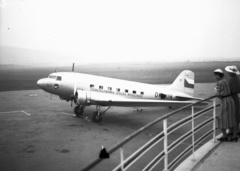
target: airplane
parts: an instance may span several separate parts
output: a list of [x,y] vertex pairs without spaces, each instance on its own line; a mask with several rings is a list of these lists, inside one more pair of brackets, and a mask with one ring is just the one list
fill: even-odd
[[[128,107],[140,107],[161,106],[184,105],[195,103],[198,100],[203,100],[193,96],[194,90],[194,73],[189,70],[183,70],[178,76],[171,85],[156,85],[124,80],[92,75],[74,72],[59,72],[51,73],[47,78],[43,78],[37,81],[37,85],[46,92],[57,95],[59,96],[61,100],[71,101],[71,107],[73,102],[75,103],[74,112],[77,117],[81,117],[86,106],[96,105],[96,111],[92,113],[91,120],[97,123],[102,121],[103,116],[109,108],[113,106]],[[101,107],[106,107],[105,111],[101,111]]]

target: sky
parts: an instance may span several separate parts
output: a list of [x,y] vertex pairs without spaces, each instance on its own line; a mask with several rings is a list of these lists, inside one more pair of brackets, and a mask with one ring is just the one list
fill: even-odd
[[[0,46],[9,46],[55,52],[62,55],[59,61],[71,60],[76,62],[80,61],[91,62],[135,62],[158,61],[183,61],[222,60],[240,60],[240,0],[128,0],[123,0],[119,1],[113,0],[0,0]],[[49,60],[46,58],[42,57],[42,60]]]

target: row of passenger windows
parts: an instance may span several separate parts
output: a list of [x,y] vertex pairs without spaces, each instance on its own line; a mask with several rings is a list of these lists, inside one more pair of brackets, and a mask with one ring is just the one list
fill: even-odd
[[[120,88],[116,88],[116,91],[119,92],[122,90]],[[90,84],[90,88],[94,88],[95,86],[92,84]],[[129,93],[129,90],[127,89],[124,90],[125,93]],[[137,91],[135,90],[132,91],[133,94],[137,94]],[[112,87],[108,87],[108,90],[112,91]],[[103,86],[99,86],[99,89],[103,89]],[[143,95],[144,95],[144,92],[141,91],[140,94]]]

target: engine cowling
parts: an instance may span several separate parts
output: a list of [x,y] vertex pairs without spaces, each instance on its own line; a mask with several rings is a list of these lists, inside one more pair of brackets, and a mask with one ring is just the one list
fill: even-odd
[[85,106],[89,104],[91,99],[91,97],[90,92],[82,90],[77,90],[75,94],[75,98],[79,101],[77,102],[81,104],[79,105],[84,105]]

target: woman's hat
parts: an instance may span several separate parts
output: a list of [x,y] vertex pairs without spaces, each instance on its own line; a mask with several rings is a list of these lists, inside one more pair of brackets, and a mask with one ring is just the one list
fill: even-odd
[[236,66],[228,66],[224,68],[226,69],[225,70],[230,73],[233,73],[239,75],[240,73],[237,68]]
[[217,69],[213,71],[215,72],[213,73],[222,73],[223,75],[223,71],[221,69]]

